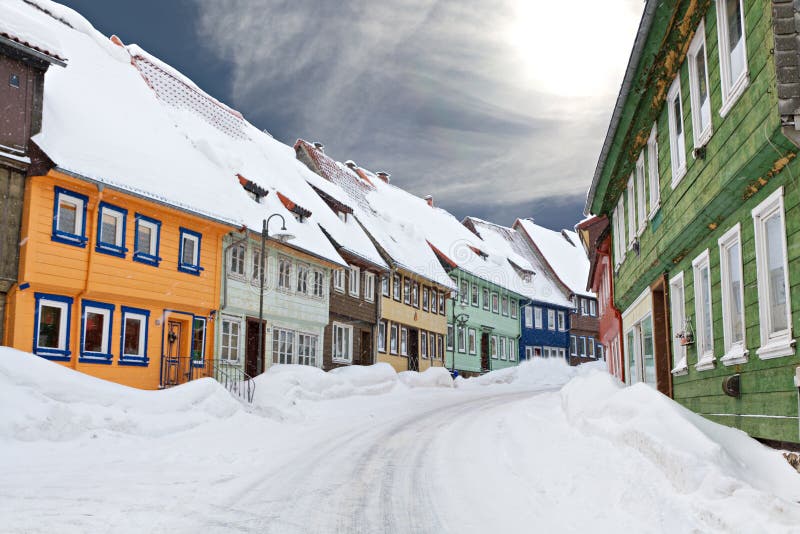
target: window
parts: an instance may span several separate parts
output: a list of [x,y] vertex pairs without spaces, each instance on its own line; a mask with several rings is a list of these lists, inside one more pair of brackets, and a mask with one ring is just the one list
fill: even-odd
[[587,341],[586,337],[580,337],[579,340],[579,355],[582,357],[586,357],[587,353]]
[[627,370],[626,377],[627,383],[644,382],[651,385],[655,385],[656,381],[652,316],[648,315],[635,324],[627,331],[625,349],[627,361]]
[[589,299],[589,315],[593,317],[597,316],[597,301],[593,299]]
[[667,98],[668,119],[670,136],[670,148],[672,175],[672,187],[675,188],[686,173],[685,137],[684,132],[683,114],[681,97],[680,76],[678,73],[669,91]]
[[159,255],[160,232],[161,222],[137,213],[135,217],[134,253],[133,260],[151,265],[158,266],[161,259]]
[[273,327],[272,331],[273,349],[273,364],[290,364],[294,363],[295,333],[292,331]]
[[238,362],[240,357],[241,327],[241,323],[239,319],[231,318],[227,318],[223,316],[221,323],[221,341],[220,345],[221,355],[221,359],[233,362]]
[[634,177],[632,174],[628,182],[626,192],[627,190],[627,206],[628,228],[628,246],[630,247],[635,240],[637,235],[636,230],[636,205],[635,190]]
[[382,276],[381,279],[381,288],[382,294],[385,298],[390,296],[390,280],[388,276]]
[[298,333],[297,336],[298,341],[297,348],[297,363],[300,365],[317,366],[317,356],[318,336],[302,333]]
[[562,332],[566,330],[566,315],[564,311],[558,311],[557,316],[557,321],[558,331]]
[[419,302],[419,296],[420,288],[418,283],[417,282],[413,282],[412,287],[412,306],[416,308],[419,308],[420,303]]
[[122,313],[122,320],[121,324],[122,330],[119,365],[148,365],[147,348],[149,311],[147,310],[132,308],[123,306],[121,309]]
[[518,303],[516,299],[512,299],[510,302],[511,312],[511,317],[515,319],[518,317]]
[[529,346],[525,346],[525,360],[530,360],[533,358],[534,354],[533,347]]
[[20,86],[20,79],[18,74],[14,73],[11,73],[9,77],[9,86],[18,89]]
[[587,355],[592,358],[595,358],[595,341],[593,337],[589,337],[591,338],[588,338],[587,345],[588,351]]
[[507,360],[507,339],[504,337],[500,337],[500,359],[503,360]]
[[375,298],[375,274],[367,272],[364,275],[364,299],[370,302],[374,302]]
[[705,146],[712,134],[711,108],[708,75],[704,23],[700,22],[687,54],[689,67],[690,95],[694,144],[695,148]]
[[783,186],[768,197],[752,211],[755,228],[755,241],[760,322],[760,347],[756,353],[763,359],[795,354],[792,346],[794,341],[791,337],[792,323],[788,273],[787,248],[783,193]]
[[698,360],[696,368],[700,370],[713,368],[715,362],[713,348],[713,321],[711,287],[709,254],[707,249],[693,261],[695,307],[697,338],[697,346]]
[[229,249],[228,262],[228,276],[239,276],[243,277],[245,272],[245,257],[246,249],[244,245],[239,244],[233,246]]
[[394,300],[399,302],[401,299],[401,276],[398,274],[394,274],[393,277],[392,292]]
[[378,328],[378,351],[385,353],[386,351],[386,327],[387,325],[385,321],[380,321]]
[[469,304],[469,282],[466,280],[461,280],[460,285],[460,297],[461,303],[465,304]]
[[401,346],[400,344],[401,351],[401,355],[406,356],[408,355],[408,331],[406,327],[401,327]]
[[482,292],[483,294],[483,309],[488,310],[490,309],[490,293],[488,288],[483,288]]
[[251,253],[252,261],[251,282],[254,284],[260,285],[262,273],[262,266],[261,249],[257,250],[253,250]]
[[290,259],[281,256],[278,261],[278,288],[291,292],[292,262]]
[[515,340],[509,337],[508,342],[508,357],[509,361],[516,361],[517,359],[517,351],[515,347]]
[[437,313],[438,293],[436,289],[432,288],[430,290],[430,312],[433,313]]
[[398,328],[396,324],[391,324],[390,329],[390,354],[397,354],[398,350]]
[[441,335],[437,335],[437,358],[439,359],[443,359],[444,354],[443,345],[443,339]]
[[492,335],[490,339],[490,352],[491,358],[496,359],[498,358],[498,336],[496,335]]
[[113,318],[114,305],[84,300],[81,307],[81,340],[80,361],[100,363],[110,363],[112,358],[111,349],[111,329]]
[[301,263],[297,265],[297,280],[296,289],[298,293],[303,294],[308,294],[309,290],[309,275],[310,271],[308,265],[307,265]]
[[70,361],[69,341],[71,324],[71,311],[73,299],[69,297],[36,293],[35,295],[36,305],[35,312],[34,353],[45,358],[62,361]]
[[548,330],[556,330],[556,326],[555,311],[551,309],[547,309],[548,325]]
[[570,355],[573,356],[577,356],[578,352],[577,351],[577,339],[575,335],[571,335],[570,338]]
[[723,333],[725,354],[721,360],[724,364],[744,363],[746,359],[744,300],[743,288],[740,226],[738,223],[718,240],[720,254],[721,288],[723,325]]
[[99,252],[121,257],[124,257],[128,249],[125,246],[125,241],[127,210],[100,201],[98,213],[97,242],[95,248]]
[[457,332],[458,336],[458,351],[462,353],[466,352],[466,328],[463,326],[458,326]]
[[323,272],[318,270],[314,270],[313,275],[313,296],[319,298],[323,298],[324,296],[325,276]]
[[411,281],[407,278],[403,278],[403,300],[405,304],[410,305],[411,303]]
[[645,181],[644,152],[642,152],[639,157],[636,164],[635,171],[637,202],[638,236],[642,234],[646,226],[647,220],[647,213],[646,198]]
[[542,329],[543,327],[543,323],[542,308],[538,307],[534,307],[534,318],[535,328],[538,329]]
[[180,244],[178,270],[190,274],[199,275],[202,270],[200,266],[200,256],[201,234],[181,227],[180,230]]
[[453,329],[454,329],[453,325],[449,324],[447,326],[447,350],[452,350],[454,349],[453,336]]
[[428,311],[429,307],[429,288],[427,287],[423,287],[422,296],[422,304],[423,310]]
[[651,131],[647,144],[648,175],[649,189],[649,217],[652,218],[657,211],[660,205],[660,183],[658,157],[657,131],[656,124],[654,124]]
[[87,241],[86,232],[86,211],[88,200],[87,196],[72,192],[55,186],[53,223],[51,239],[57,242],[85,247]]
[[674,357],[672,373],[676,375],[685,374],[687,373],[686,347],[681,340],[681,336],[686,332],[686,325],[684,285],[683,272],[670,279],[670,307],[672,331],[673,349],[673,353]]
[[332,356],[334,361],[343,362],[352,362],[352,326],[334,322],[333,325],[333,343]]
[[720,55],[720,64],[722,103],[720,115],[724,117],[748,85],[748,72],[744,23],[744,12],[741,0],[716,0],[717,25],[718,33],[718,47]]
[[501,307],[502,315],[504,316],[508,316],[509,314],[509,300],[508,296],[503,295],[501,302]]
[[343,269],[335,269],[333,272],[333,284],[334,290],[340,293],[344,292],[345,282],[345,275]]
[[473,283],[471,286],[471,305],[475,307],[479,307],[479,289],[477,284]]
[[420,341],[421,357],[427,360],[428,354],[428,349],[427,345],[428,335],[424,331],[420,333]]
[[476,336],[476,331],[473,327],[468,330],[468,345],[469,353],[473,355],[477,353]]
[[526,328],[533,328],[533,308],[529,305],[523,306],[523,311],[524,323]]
[[492,294],[492,312],[495,313],[499,313],[499,297],[498,293],[494,292]]
[[360,297],[360,269],[355,266],[350,266],[348,270],[348,292],[350,296],[356,297]]
[[196,316],[193,318],[192,329],[192,333],[190,353],[193,366],[200,366],[204,365],[206,333],[206,318]]
[[620,265],[625,258],[626,252],[626,245],[625,224],[624,199],[624,195],[622,195],[619,200],[616,208],[614,212],[614,221],[615,225],[614,232],[614,243],[616,266]]

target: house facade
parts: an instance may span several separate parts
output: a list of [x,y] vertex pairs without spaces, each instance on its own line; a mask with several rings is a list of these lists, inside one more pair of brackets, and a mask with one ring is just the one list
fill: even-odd
[[50,65],[65,67],[66,63],[57,53],[43,44],[32,42],[31,35],[24,38],[9,34],[0,35],[0,100],[3,104],[3,120],[0,124],[0,197],[3,201],[3,207],[0,211],[0,340],[3,340],[6,318],[6,300],[9,292],[17,282],[20,242],[20,231],[23,212],[25,181],[29,166],[32,146],[30,138],[41,130],[44,75]]
[[704,3],[648,1],[587,201],[587,212],[610,217],[614,270],[614,304],[622,311],[623,349],[627,382],[648,382],[690,409],[714,421],[737,427],[762,440],[799,444],[796,330],[800,303],[800,274],[797,267],[800,240],[794,224],[800,219],[797,173],[798,127],[794,119],[799,108],[797,6],[789,1],[718,0]]

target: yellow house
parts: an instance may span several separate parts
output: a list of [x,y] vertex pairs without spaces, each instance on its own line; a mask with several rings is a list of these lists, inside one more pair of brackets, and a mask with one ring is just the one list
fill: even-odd
[[155,389],[211,373],[214,321],[219,304],[222,236],[232,229],[229,225],[52,169],[46,175],[27,178],[23,213],[18,284],[8,293],[5,319],[7,327],[3,343],[97,377],[139,388]]
[[406,269],[395,268],[390,275],[382,280],[381,315],[378,333],[378,348],[377,361],[389,363],[398,372],[409,370],[423,371],[430,367],[444,365],[445,338],[447,331],[447,324],[445,306],[448,289]]

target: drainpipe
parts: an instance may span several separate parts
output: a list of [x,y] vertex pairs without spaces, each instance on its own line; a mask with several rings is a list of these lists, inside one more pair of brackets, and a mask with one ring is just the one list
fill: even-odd
[[[242,228],[237,232],[244,233],[244,236],[226,246],[224,249],[222,261],[223,261],[223,267],[222,271],[223,281],[223,294],[221,310],[227,309],[227,291],[228,287],[227,280],[227,256],[230,249],[248,240],[247,230],[246,226],[242,226]],[[236,232],[230,232],[229,235],[233,237]]]
[[[88,292],[95,250],[91,245],[92,235],[96,233],[96,226],[93,230],[89,222],[96,221],[99,213],[99,205],[103,201],[104,193],[104,184],[97,182],[98,197],[94,209],[94,216],[90,216],[88,205],[85,224],[87,229],[87,245],[88,253],[86,273],[84,281],[83,288],[76,297],[74,305],[78,306],[79,311],[81,308],[80,303],[84,297]],[[75,359],[71,358],[71,367],[76,370],[78,360],[80,356],[82,341],[80,337],[82,317],[78,314],[78,321],[75,321],[73,327],[77,334],[72,338],[77,340],[78,349]],[[95,222],[96,225],[100,222]]]

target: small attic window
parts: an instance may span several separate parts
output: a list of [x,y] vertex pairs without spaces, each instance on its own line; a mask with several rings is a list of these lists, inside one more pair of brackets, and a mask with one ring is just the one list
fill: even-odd
[[343,222],[347,222],[347,213],[343,211],[337,211],[337,215],[341,221],[342,220]]
[[9,84],[11,87],[18,88],[20,87],[20,82],[19,75],[15,74],[12,73],[9,78]]

